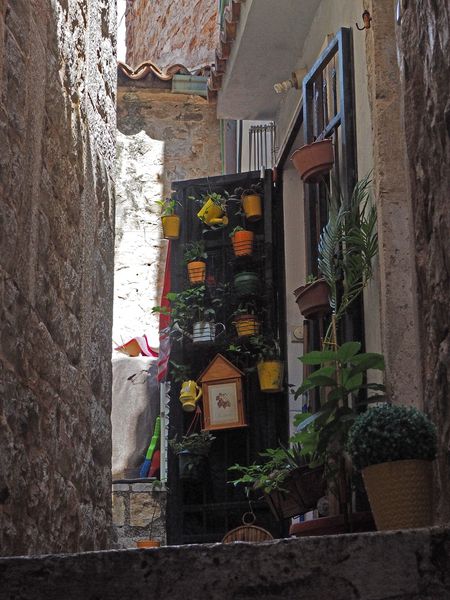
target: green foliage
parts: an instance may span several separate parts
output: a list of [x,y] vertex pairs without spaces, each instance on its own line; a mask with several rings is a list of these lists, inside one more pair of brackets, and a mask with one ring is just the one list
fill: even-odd
[[208,255],[205,250],[205,244],[204,240],[199,240],[186,243],[184,247],[184,260],[186,264],[193,261],[201,261],[206,260]]
[[333,479],[333,468],[342,459],[349,431],[357,416],[356,410],[351,406],[349,401],[352,396],[357,398],[361,390],[365,389],[378,393],[370,397],[370,402],[384,397],[384,385],[364,382],[367,369],[384,370],[384,360],[382,355],[375,353],[360,353],[361,344],[357,342],[347,342],[336,350],[312,351],[299,359],[305,364],[320,367],[308,376],[295,393],[295,398],[308,391],[317,388],[321,389],[321,409],[300,424],[298,430],[301,431],[313,424],[318,436],[316,455],[325,462],[328,476]]
[[[334,192],[329,195],[329,219],[321,234],[318,249],[318,267],[330,289],[330,304],[338,322],[348,308],[362,292],[372,277],[372,262],[378,251],[377,220],[375,207],[370,204],[370,174],[356,184],[350,199],[344,196],[335,182],[334,187]],[[338,283],[342,282],[342,294],[338,289]]]
[[313,283],[318,280],[317,276],[313,275],[314,274],[310,274],[306,277],[306,281],[305,284],[307,285]]
[[422,412],[413,407],[399,406],[385,403],[369,409],[358,416],[349,433],[347,445],[347,449],[353,460],[354,465],[358,470],[371,465],[392,461],[411,459],[433,460],[436,456],[437,442],[436,427]]
[[[277,489],[283,491],[283,483],[288,475],[295,469],[309,464],[312,468],[322,463],[315,460],[315,446],[318,436],[312,427],[307,427],[290,438],[287,445],[281,444],[278,448],[265,450],[259,454],[263,461],[246,466],[235,464],[227,470],[240,473],[239,477],[229,482],[235,485],[244,485],[247,489],[260,490],[267,493]],[[305,421],[312,415],[303,412],[299,417],[299,421]]]
[[175,363],[174,361],[169,361],[169,372],[170,380],[177,383],[181,383],[187,380],[191,379],[191,366],[189,365]]
[[161,212],[161,216],[170,216],[174,214],[175,212],[176,205],[180,203],[175,200],[176,199],[167,198],[163,200],[156,200],[155,202],[160,208]]
[[206,294],[206,285],[196,285],[180,292],[169,292],[166,297],[171,303],[171,322],[172,326],[176,325],[183,330],[190,328],[194,322],[201,321],[214,321],[216,313],[215,306],[221,305],[222,301],[220,297],[208,301]]
[[202,431],[202,432],[184,436],[178,442],[178,436],[176,436],[169,441],[169,445],[173,452],[176,454],[183,451],[188,451],[192,453],[205,456],[209,453],[212,443],[216,439],[209,431]]
[[238,231],[246,231],[246,229],[240,226],[236,226],[230,233],[229,236],[230,238],[234,236]]
[[279,360],[281,353],[279,343],[276,339],[268,336],[260,335],[250,337],[250,343],[255,352],[258,361],[262,361]]

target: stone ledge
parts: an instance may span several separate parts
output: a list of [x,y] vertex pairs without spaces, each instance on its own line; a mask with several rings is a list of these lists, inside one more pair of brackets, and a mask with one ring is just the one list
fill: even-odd
[[256,544],[242,543],[167,547],[155,550],[123,550],[37,557],[16,557],[0,559],[0,600],[57,600],[88,600],[92,599],[127,600],[152,596],[156,589],[159,598],[188,600],[201,597],[210,600],[232,599],[285,600],[329,600],[447,600],[450,596],[450,529],[430,529],[281,540]]

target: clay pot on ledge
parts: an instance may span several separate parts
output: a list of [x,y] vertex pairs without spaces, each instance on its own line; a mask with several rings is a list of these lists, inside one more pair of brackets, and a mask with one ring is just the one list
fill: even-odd
[[299,172],[304,183],[318,183],[323,175],[328,174],[334,163],[334,155],[332,139],[326,139],[321,141],[317,141],[310,144],[307,144],[294,151],[291,157],[295,167]]
[[308,319],[313,319],[321,317],[325,315],[330,311],[329,296],[329,289],[328,285],[324,279],[320,279],[311,283],[301,286],[294,291],[296,302],[302,315]]

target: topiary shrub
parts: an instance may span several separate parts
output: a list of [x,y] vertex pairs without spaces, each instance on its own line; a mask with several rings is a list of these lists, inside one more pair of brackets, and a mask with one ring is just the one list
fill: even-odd
[[412,459],[432,460],[436,457],[437,442],[436,427],[422,412],[412,407],[393,405],[387,403],[369,409],[358,416],[350,430],[347,443],[347,450],[352,457],[354,466],[359,470],[371,465],[392,461]]

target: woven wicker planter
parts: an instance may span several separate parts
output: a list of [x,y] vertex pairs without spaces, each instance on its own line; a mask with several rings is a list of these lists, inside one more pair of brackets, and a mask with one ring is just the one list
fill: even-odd
[[265,495],[265,499],[278,520],[295,516],[302,514],[316,507],[318,500],[324,495],[325,483],[323,476],[323,467],[319,467],[311,469],[307,466],[296,468],[284,481],[281,487],[288,491],[275,490],[270,493]]
[[378,530],[385,530],[415,528],[430,526],[432,522],[432,462],[421,460],[402,460],[372,465],[362,470],[365,485],[376,524]]
[[333,145],[331,139],[314,142],[306,145],[294,151],[291,157],[295,167],[301,175],[302,180],[306,183],[316,183],[320,181],[321,177],[330,171],[334,162],[334,158]]
[[326,314],[330,311],[329,296],[329,286],[323,278],[306,285],[301,286],[294,291],[296,302],[302,315],[306,318],[313,319],[318,318]]

